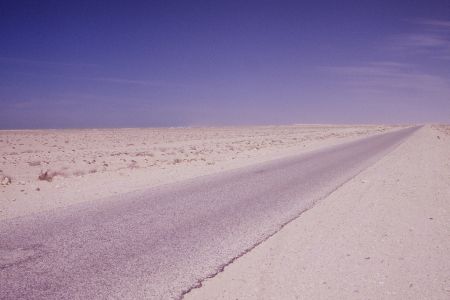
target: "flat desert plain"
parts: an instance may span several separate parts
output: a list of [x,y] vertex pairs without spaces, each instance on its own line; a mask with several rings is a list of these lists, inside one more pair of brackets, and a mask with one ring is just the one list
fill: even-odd
[[[426,125],[417,130],[405,141],[370,167],[363,171],[262,243],[183,296],[187,299],[450,299],[450,125]],[[403,126],[361,126],[294,125],[286,126],[207,128],[50,130],[0,131],[1,158],[0,219],[7,219],[86,201],[107,201],[108,197],[194,177],[206,175],[338,144],[398,129]]]
[[52,130],[24,130],[0,131],[0,219],[6,219],[86,201],[91,201],[150,187],[205,175],[316,149],[400,128],[402,126],[343,126],[321,125],[294,125],[284,126],[227,127],[219,128],[175,128]]

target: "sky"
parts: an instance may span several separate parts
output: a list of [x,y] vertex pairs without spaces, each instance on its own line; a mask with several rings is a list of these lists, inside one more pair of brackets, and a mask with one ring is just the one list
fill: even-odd
[[377,1],[232,1],[38,1],[2,0],[0,4],[0,129],[192,126],[255,125],[313,123],[450,123],[450,1],[383,0]]

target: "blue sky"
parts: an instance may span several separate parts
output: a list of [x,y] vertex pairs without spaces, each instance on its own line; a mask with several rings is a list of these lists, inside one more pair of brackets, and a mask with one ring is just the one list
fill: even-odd
[[450,122],[450,1],[308,1],[186,1],[2,1],[0,5],[0,128],[55,128],[189,126],[312,123],[403,123]]

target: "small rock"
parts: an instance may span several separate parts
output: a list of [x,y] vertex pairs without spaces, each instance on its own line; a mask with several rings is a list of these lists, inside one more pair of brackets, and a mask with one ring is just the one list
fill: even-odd
[[40,191],[40,188],[38,187],[37,186],[36,191]]
[[18,185],[24,185],[27,184],[23,181],[18,181]]
[[1,182],[2,183],[0,184],[5,186],[11,184],[11,180],[10,178],[5,176],[2,180]]

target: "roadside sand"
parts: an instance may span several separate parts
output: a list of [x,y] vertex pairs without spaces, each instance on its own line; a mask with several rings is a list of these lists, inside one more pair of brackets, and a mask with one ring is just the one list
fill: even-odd
[[[0,131],[0,182],[5,181],[0,187],[0,219],[4,219],[92,200],[172,182],[222,171],[340,143],[398,128],[386,126],[291,125],[293,126],[266,126],[210,128],[115,129],[63,130],[36,130]],[[11,178],[11,183],[7,182],[6,177]]]
[[184,299],[450,299],[450,126],[425,126],[404,143],[373,166],[364,171],[282,229],[268,240],[227,267],[214,278],[204,281],[202,287],[191,291]]

